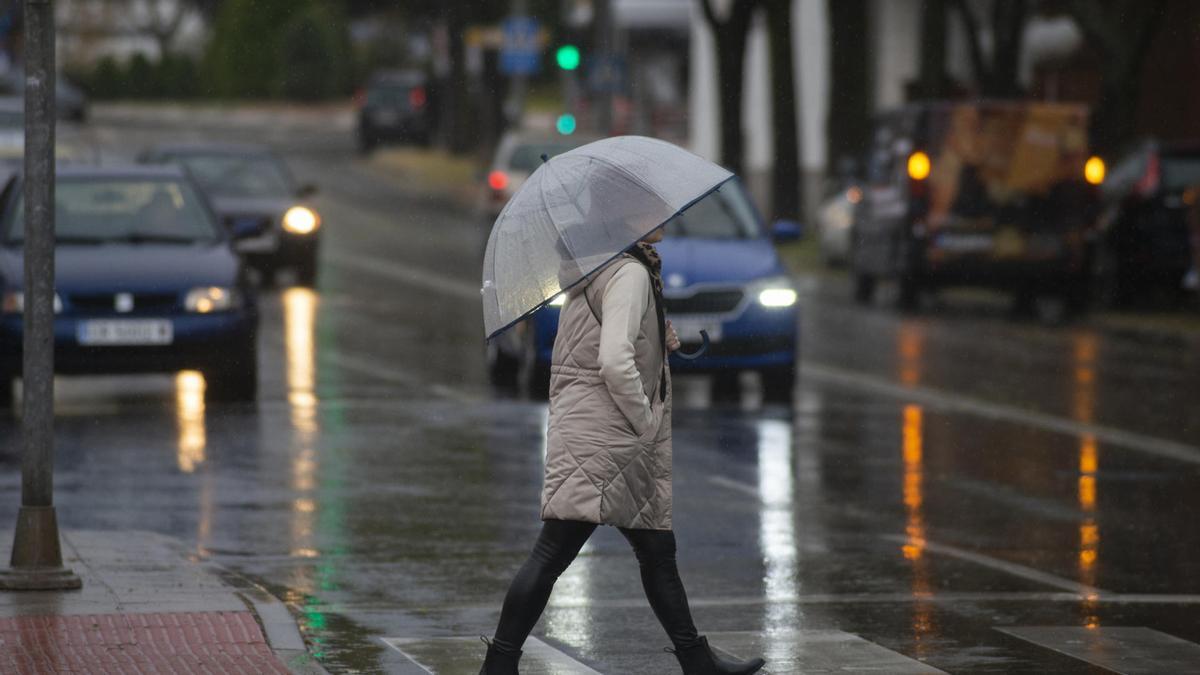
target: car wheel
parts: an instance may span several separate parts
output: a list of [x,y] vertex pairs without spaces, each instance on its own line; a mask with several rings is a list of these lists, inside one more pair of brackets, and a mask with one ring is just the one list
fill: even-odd
[[318,267],[316,251],[305,257],[298,262],[295,267],[296,282],[298,285],[310,288],[315,288],[318,274]]
[[14,404],[14,383],[15,378],[11,375],[6,373],[0,373],[0,410],[8,410],[12,408]]
[[543,401],[548,399],[549,395],[551,373],[549,364],[543,362],[538,358],[533,327],[528,325],[523,345],[523,351],[521,359],[521,380],[525,386],[528,397],[533,400]]
[[779,367],[764,371],[760,374],[763,392],[764,401],[768,402],[783,403],[791,402],[794,398],[797,377],[795,364]]
[[868,305],[872,303],[874,299],[876,280],[874,276],[861,272],[855,274],[854,281],[854,296],[855,302],[861,305]]
[[504,352],[494,341],[488,342],[486,355],[489,381],[494,386],[507,389],[515,389],[518,384],[518,379],[520,372],[520,359]]
[[257,360],[253,357],[248,357],[240,360],[232,365],[228,365],[206,372],[206,396],[213,401],[243,403],[257,401],[258,379]]
[[358,140],[358,147],[360,154],[366,155],[371,153],[375,148],[377,144],[376,140],[368,135],[360,133]]
[[735,403],[741,400],[741,386],[738,371],[721,371],[713,374],[710,383],[710,393],[712,401],[716,403]]
[[904,276],[899,279],[899,292],[897,298],[897,307],[903,311],[910,312],[919,310],[921,293],[921,285],[915,278]]

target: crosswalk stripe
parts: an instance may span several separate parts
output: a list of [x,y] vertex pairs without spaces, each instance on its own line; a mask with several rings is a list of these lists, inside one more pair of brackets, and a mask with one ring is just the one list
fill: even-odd
[[[441,638],[382,638],[383,642],[396,650],[430,675],[454,675],[477,672],[485,657],[486,647],[477,636],[456,636]],[[600,673],[534,637],[529,637],[523,647],[520,667],[522,675],[601,675]]]
[[833,672],[850,675],[857,673],[876,675],[883,673],[890,675],[945,675],[943,671],[869,641],[857,635],[837,630],[802,629],[767,633],[754,632],[720,632],[708,634],[710,644],[715,648],[740,658],[748,658],[759,655],[767,659],[766,673],[777,675],[788,673],[822,673]]
[[1200,645],[1144,627],[1025,626],[1021,627],[996,627],[998,631],[1085,662],[1125,675],[1157,675],[1168,673],[1175,675],[1200,674]]

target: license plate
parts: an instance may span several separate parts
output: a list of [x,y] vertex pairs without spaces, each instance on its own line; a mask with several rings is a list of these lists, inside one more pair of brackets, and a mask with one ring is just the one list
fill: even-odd
[[399,114],[397,111],[389,110],[377,110],[373,116],[373,121],[379,125],[392,125],[399,122]]
[[150,345],[170,345],[173,341],[173,324],[167,320],[93,320],[79,323],[77,327],[77,338],[80,345],[93,346],[127,346]]
[[722,338],[722,325],[719,321],[707,320],[684,319],[669,317],[681,342],[691,344],[697,344],[701,342],[700,331],[703,330],[707,332],[711,342],[719,342]]
[[986,234],[972,234],[944,233],[935,238],[935,246],[949,253],[974,253],[992,251],[994,244],[993,237]]

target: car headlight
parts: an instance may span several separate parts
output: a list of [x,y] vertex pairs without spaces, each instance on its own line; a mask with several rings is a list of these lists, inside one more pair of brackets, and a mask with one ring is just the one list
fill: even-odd
[[185,309],[190,312],[205,313],[230,310],[241,306],[241,295],[236,289],[212,286],[214,287],[203,287],[191,289],[187,294],[185,300]]
[[767,308],[784,308],[793,306],[798,301],[798,295],[790,278],[784,277],[776,277],[759,282],[754,289],[758,303]]
[[[0,309],[3,313],[22,314],[24,310],[24,296],[23,292],[17,291],[9,291],[4,294],[0,305]],[[61,313],[63,308],[63,304],[60,296],[56,292],[53,298],[53,310],[55,314]]]
[[286,231],[295,234],[305,235],[314,232],[320,225],[320,219],[318,215],[315,211],[304,206],[294,206],[287,211],[283,218],[283,226]]

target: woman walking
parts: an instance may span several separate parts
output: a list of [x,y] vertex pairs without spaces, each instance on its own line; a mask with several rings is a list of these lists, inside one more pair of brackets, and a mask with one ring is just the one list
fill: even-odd
[[544,524],[533,550],[509,587],[494,638],[489,644],[481,675],[516,675],[522,645],[541,616],[554,585],[599,524],[616,526],[632,546],[639,564],[642,584],[649,603],[672,643],[674,652],[685,675],[734,674],[748,675],[762,668],[764,660],[732,661],[715,654],[694,626],[684,588],[677,571],[671,509],[671,384],[666,355],[679,347],[679,340],[663,316],[661,262],[652,244],[662,240],[661,227],[571,291],[562,310],[552,359],[549,428],[541,513]]

